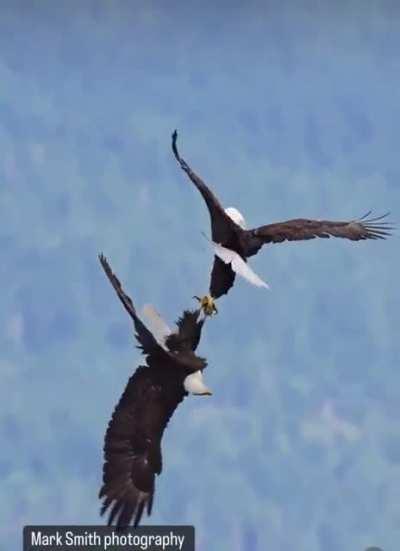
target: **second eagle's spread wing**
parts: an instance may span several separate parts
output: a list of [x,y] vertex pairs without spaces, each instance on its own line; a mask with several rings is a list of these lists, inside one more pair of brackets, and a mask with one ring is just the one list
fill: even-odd
[[164,320],[156,309],[150,304],[145,304],[142,309],[142,312],[147,319],[150,328],[153,334],[161,346],[165,347],[165,342],[167,338],[172,332],[172,331],[168,325]]
[[263,243],[279,243],[285,241],[309,240],[317,237],[322,238],[336,237],[348,239],[354,241],[370,239],[384,239],[391,234],[392,226],[383,220],[389,213],[379,217],[373,218],[368,218],[370,212],[360,219],[348,221],[333,221],[302,219],[295,219],[283,222],[262,226],[250,231],[252,235],[261,239]]
[[134,305],[131,299],[124,291],[119,280],[113,272],[104,255],[100,254],[99,257],[100,262],[108,278],[124,307],[132,319],[136,330],[136,337],[144,354],[148,355],[156,353],[165,353],[151,332],[150,332],[137,315]]
[[182,315],[177,321],[177,331],[170,334],[166,340],[166,344],[169,350],[174,351],[195,351],[199,343],[201,335],[201,331],[205,320],[205,318],[199,319],[201,311],[199,310],[189,311],[191,310],[185,310]]
[[172,148],[174,155],[182,170],[186,173],[189,178],[198,189],[207,205],[210,215],[211,221],[212,237],[214,241],[225,243],[229,241],[233,232],[237,231],[237,226],[227,214],[217,198],[203,181],[190,167],[181,157],[178,151],[176,143],[178,135],[176,129],[172,135]]
[[101,514],[108,512],[108,525],[115,525],[119,530],[133,523],[135,527],[139,524],[144,508],[150,516],[155,488],[155,475],[159,475],[162,469],[161,438],[170,418],[178,405],[184,399],[185,393],[182,383],[166,372],[162,365],[158,367],[139,367],[130,379],[109,423],[105,438],[104,451],[103,484],[98,497],[103,500]]
[[200,318],[201,310],[185,310],[182,315],[177,321],[177,329],[173,332],[152,305],[145,305],[142,310],[148,320],[153,332],[159,343],[163,348],[173,352],[191,351],[195,351],[200,341],[202,327],[206,318]]

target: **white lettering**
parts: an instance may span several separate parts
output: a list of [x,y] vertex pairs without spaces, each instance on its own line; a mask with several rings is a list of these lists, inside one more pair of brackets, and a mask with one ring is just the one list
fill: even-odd
[[47,535],[42,533],[41,531],[35,532],[32,531],[31,536],[31,545],[36,546],[41,546],[62,545],[62,539],[61,535],[57,530],[56,534]]

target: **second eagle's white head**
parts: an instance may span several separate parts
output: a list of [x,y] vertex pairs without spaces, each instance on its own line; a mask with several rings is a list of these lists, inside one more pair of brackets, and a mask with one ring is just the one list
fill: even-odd
[[197,395],[212,395],[212,392],[208,389],[204,383],[202,373],[200,370],[198,370],[185,378],[184,383],[184,387],[186,391],[192,394]]
[[242,214],[234,207],[230,207],[226,209],[225,208],[225,213],[239,226],[243,229],[246,229],[246,223],[244,218]]

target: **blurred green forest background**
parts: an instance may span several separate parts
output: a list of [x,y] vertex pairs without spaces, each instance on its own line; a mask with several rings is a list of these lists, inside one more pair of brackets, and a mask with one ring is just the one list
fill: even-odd
[[[97,494],[101,480],[103,435],[112,411],[128,379],[141,360],[132,337],[132,327],[98,265],[97,254],[102,250],[138,306],[151,302],[171,324],[196,295],[207,291],[212,254],[200,232],[209,232],[209,216],[202,199],[179,170],[170,151],[170,134],[178,127],[182,154],[213,188],[225,206],[238,206],[250,226],[297,217],[352,219],[372,208],[377,215],[392,210],[391,220],[400,221],[399,150],[400,106],[400,8],[396,2],[219,2],[59,1],[1,1],[0,6],[0,235],[1,252],[0,341],[0,481],[0,550],[20,549],[23,524],[101,524]],[[390,551],[400,546],[399,311],[399,239],[397,234],[388,240],[354,243],[334,239],[270,246],[251,261],[252,267],[272,286],[269,293],[239,281],[230,295],[219,301],[220,314],[207,323],[198,352],[209,359],[206,380],[214,392],[212,398],[188,398],[173,417],[163,441],[164,471],[159,479],[151,523],[195,524],[198,551],[345,551],[362,551],[371,544]]]

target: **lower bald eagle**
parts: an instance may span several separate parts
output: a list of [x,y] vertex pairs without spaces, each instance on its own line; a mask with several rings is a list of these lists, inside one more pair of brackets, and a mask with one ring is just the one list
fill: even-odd
[[108,513],[108,525],[115,525],[119,529],[128,526],[133,522],[135,527],[139,524],[144,510],[151,515],[155,485],[155,475],[160,475],[162,468],[161,441],[164,430],[176,408],[189,392],[205,395],[212,394],[203,383],[202,372],[208,364],[205,359],[195,355],[194,351],[199,344],[204,318],[200,319],[201,310],[185,311],[177,323],[177,331],[169,333],[161,343],[147,328],[137,315],[133,302],[125,293],[119,281],[112,271],[104,255],[99,255],[99,259],[107,276],[123,305],[133,320],[135,336],[146,359],[146,365],[140,366],[131,377],[113,413],[105,435],[104,452],[103,483],[98,496],[102,501],[101,515]]
[[177,130],[172,133],[172,147],[173,153],[181,168],[200,192],[208,208],[211,220],[212,239],[215,254],[210,283],[209,295],[202,298],[196,297],[199,301],[206,314],[210,315],[216,311],[214,300],[227,293],[233,285],[237,273],[255,285],[267,287],[269,286],[253,272],[246,263],[248,258],[256,254],[263,245],[288,241],[309,240],[318,237],[322,238],[337,237],[344,238],[354,241],[370,239],[384,239],[391,234],[393,227],[383,220],[389,213],[375,218],[369,218],[371,211],[359,219],[347,221],[333,221],[304,219],[300,218],[262,226],[252,229],[247,229],[244,217],[235,207],[224,209],[218,199],[204,182],[181,157],[177,148]]

